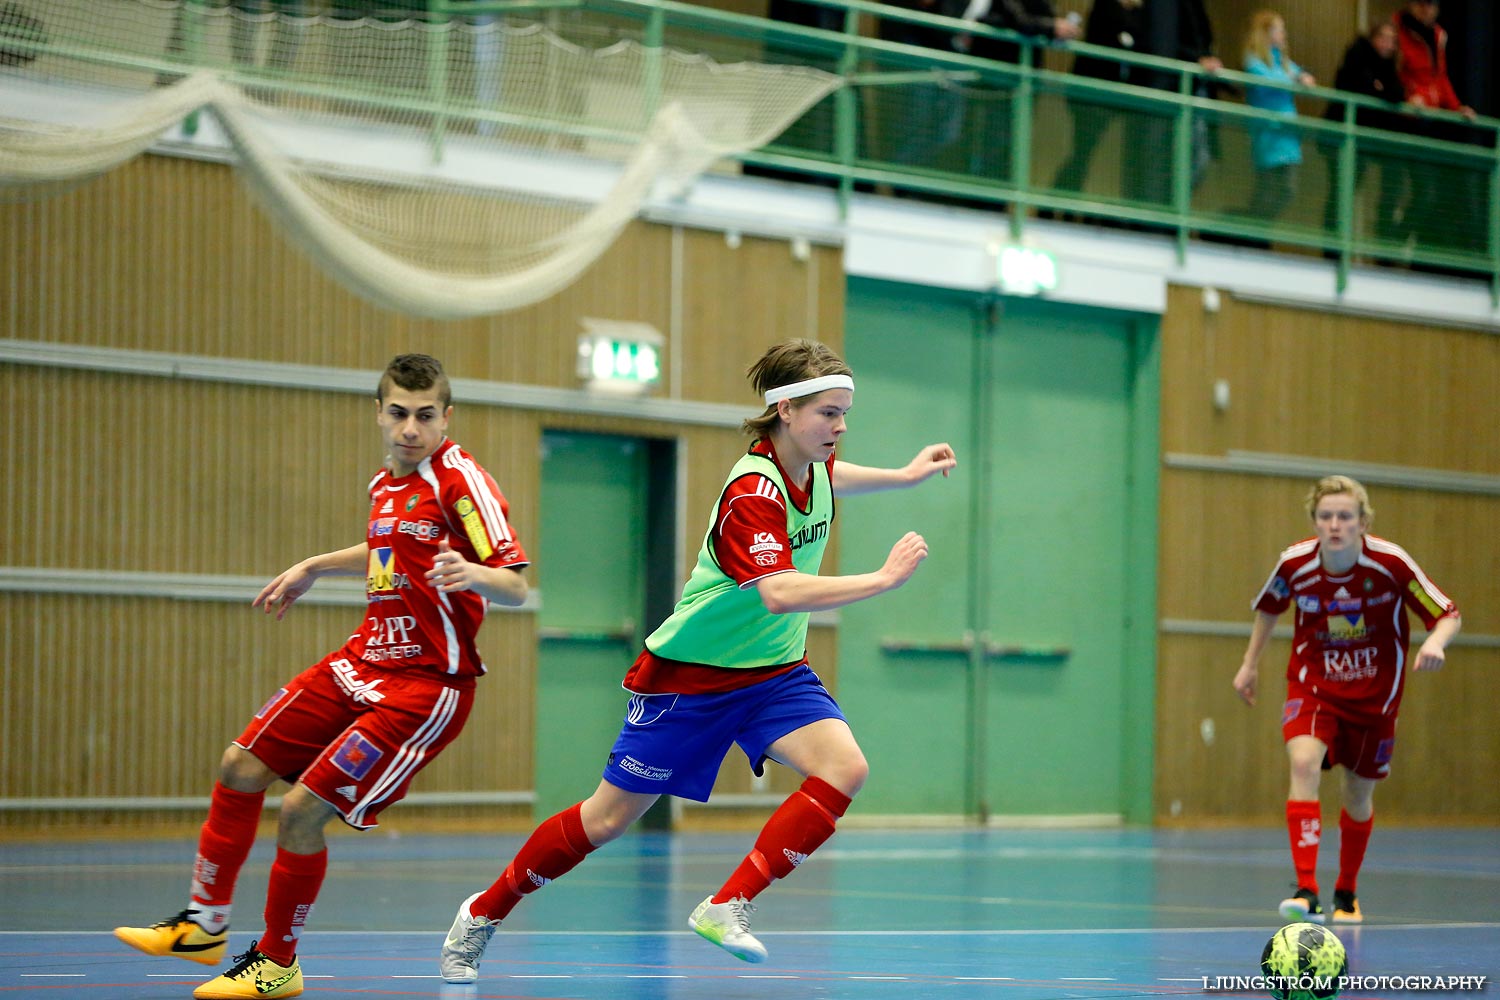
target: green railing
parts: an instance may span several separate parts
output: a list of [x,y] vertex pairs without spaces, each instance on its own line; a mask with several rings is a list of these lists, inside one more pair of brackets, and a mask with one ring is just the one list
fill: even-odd
[[[835,187],[845,207],[852,192],[864,188],[1010,209],[1007,222],[1018,237],[1036,211],[1173,234],[1180,256],[1194,237],[1285,246],[1334,257],[1342,291],[1352,263],[1364,259],[1453,271],[1488,280],[1492,302],[1500,307],[1500,121],[1432,111],[1400,117],[1420,133],[1357,126],[1357,111],[1392,111],[1382,102],[1323,88],[1296,88],[1227,69],[1210,75],[1198,65],[1077,43],[1056,45],[992,28],[861,0],[807,0],[842,12],[843,31],[823,31],[667,0],[428,0],[428,20],[514,16],[543,20],[562,37],[592,48],[625,37],[730,63],[748,60],[809,65],[841,76],[847,83],[769,145],[742,158],[747,170],[789,174]],[[590,119],[565,100],[543,121],[475,88],[463,48],[446,32],[429,32],[423,71],[394,80],[374,66],[363,74],[302,67],[242,66],[203,42],[201,2],[188,0],[179,51],[83,50],[65,38],[52,38],[38,48],[68,58],[156,73],[195,64],[214,65],[246,85],[398,112],[424,124],[439,160],[454,129],[523,121],[536,132],[590,139],[628,137],[622,123]],[[876,18],[1014,44],[1025,55],[1014,63],[886,42],[870,35]],[[1289,118],[1203,93],[1211,85],[1295,90],[1305,112],[1336,108],[1331,118],[1306,113]],[[1154,87],[1109,83],[1053,69],[1072,54],[1088,54],[1153,74]],[[1253,167],[1252,145],[1271,132],[1301,149],[1301,165],[1277,175]],[[1076,147],[1098,143],[1090,163],[1072,157]],[[1055,50],[1036,68],[1029,56],[1038,48]]]
[[[1360,109],[1392,113],[1392,105],[1331,89],[1295,87],[1229,69],[1210,74],[1199,65],[1078,43],[1060,45],[980,25],[860,0],[808,0],[843,12],[843,32],[820,31],[668,0],[579,0],[554,6],[554,26],[587,42],[602,29],[706,54],[725,62],[750,59],[810,65],[841,75],[848,83],[767,147],[742,158],[750,168],[823,178],[846,197],[861,186],[1062,214],[1173,233],[1181,256],[1192,234],[1254,244],[1271,243],[1323,252],[1337,261],[1340,292],[1356,259],[1412,264],[1488,278],[1492,301],[1500,306],[1500,121],[1435,111],[1398,113],[1411,130],[1389,131],[1355,125]],[[882,41],[868,33],[876,18],[1013,43],[1025,55],[1014,64]],[[1302,148],[1294,186],[1280,201],[1256,194],[1256,184],[1271,185],[1252,164],[1251,144],[1269,131],[1281,132]],[[1129,65],[1156,75],[1155,87],[1121,85],[1031,65],[1037,48],[1061,49]],[[1292,89],[1301,104],[1336,108],[1331,118],[1304,113],[1292,118],[1203,94],[1206,88]],[[1105,133],[1089,170],[1062,176],[1076,136]],[[434,16],[514,11],[515,4],[433,0]],[[1019,237],[1029,213],[1010,211],[1011,231]],[[1205,142],[1217,151],[1203,163]]]

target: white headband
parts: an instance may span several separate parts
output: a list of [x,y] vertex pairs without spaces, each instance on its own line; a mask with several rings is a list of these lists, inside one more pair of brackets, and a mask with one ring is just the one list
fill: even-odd
[[832,374],[809,379],[770,389],[763,394],[767,406],[773,405],[780,400],[798,398],[814,394],[829,389],[837,388],[854,389],[852,376],[840,374]]

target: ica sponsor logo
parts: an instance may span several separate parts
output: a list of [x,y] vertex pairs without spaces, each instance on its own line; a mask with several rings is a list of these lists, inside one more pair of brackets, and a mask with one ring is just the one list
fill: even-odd
[[783,547],[772,532],[755,532],[748,552],[753,555],[761,553],[773,553],[782,551]]

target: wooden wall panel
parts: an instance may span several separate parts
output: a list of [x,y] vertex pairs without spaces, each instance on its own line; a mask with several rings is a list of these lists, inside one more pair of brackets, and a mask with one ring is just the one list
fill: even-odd
[[[6,744],[0,771],[0,798],[203,796],[210,789],[222,751],[281,684],[331,650],[359,623],[359,608],[299,605],[280,623],[243,603],[0,593],[0,647],[6,666],[0,677],[0,728]],[[463,735],[420,779],[419,791],[527,790],[531,787],[535,626],[529,613],[492,614],[481,632],[479,646],[491,672],[480,681],[475,709]],[[0,811],[0,826],[24,825],[28,815]]]
[[[1328,473],[1342,460],[1500,476],[1500,441],[1493,432],[1493,401],[1500,392],[1500,342],[1492,334],[1398,323],[1245,302],[1224,295],[1218,313],[1205,312],[1199,289],[1174,288],[1162,326],[1162,451],[1220,458],[1233,449],[1329,460]],[[1164,821],[1275,820],[1285,796],[1286,767],[1277,725],[1288,645],[1274,641],[1261,661],[1262,703],[1252,712],[1243,709],[1230,687],[1248,638],[1161,634],[1159,659],[1156,807]],[[1286,544],[1313,534],[1303,504],[1312,479],[1172,468],[1161,470],[1158,615],[1163,619],[1250,624],[1250,603]],[[1500,649],[1464,645],[1461,636],[1441,674],[1411,677],[1401,719],[1396,771],[1378,798],[1381,814],[1408,820],[1496,820],[1500,804],[1487,776],[1500,767],[1500,735],[1482,716],[1500,697]],[[1500,636],[1500,546],[1487,526],[1500,519],[1500,497],[1371,484],[1375,533],[1400,543],[1460,606],[1468,636]],[[1231,386],[1231,404],[1221,413],[1212,404],[1212,382],[1222,377]],[[1214,744],[1202,740],[1203,720],[1214,722]]]
[[[636,222],[571,288],[526,310],[462,322],[421,321],[372,307],[327,278],[266,222],[225,165],[145,156],[71,192],[43,201],[0,205],[0,336],[41,342],[361,369],[376,374],[393,353],[416,349],[440,356],[454,377],[575,388],[576,341],[583,316],[648,322],[669,336],[667,372],[680,361],[681,383],[662,386],[662,396],[744,405],[746,417],[760,412],[743,370],[770,342],[796,335],[842,344],[843,275],[840,249],[817,246],[798,256],[787,241],[745,237],[732,249],[720,235]],[[356,395],[9,365],[4,413],[20,457],[0,554],[4,566],[270,577],[297,559],[354,541],[367,511],[361,490],[383,455],[371,400]],[[0,596],[1,797],[204,795],[222,749],[266,695],[349,633],[358,609],[303,606],[277,626],[241,604],[7,593]],[[747,442],[737,429],[482,406],[458,400],[450,434],[492,472],[510,501],[512,522],[537,563],[528,575],[546,596],[546,555],[537,551],[541,431],[560,428],[680,439],[685,466],[684,579],[725,472]],[[525,790],[533,772],[536,641],[534,615],[501,613],[488,620],[480,641],[490,667],[465,736],[422,777],[419,791]],[[9,836],[77,821],[59,813],[0,812],[0,828]],[[508,812],[456,806],[436,813],[451,823]],[[137,814],[85,815],[84,825],[128,826]],[[825,628],[819,667],[833,671],[833,632]],[[141,819],[181,824],[178,813]]]
[[[1157,789],[1157,813],[1161,822],[1188,824],[1255,822],[1273,823],[1280,818],[1287,793],[1288,771],[1280,730],[1280,706],[1286,690],[1285,667],[1290,643],[1279,639],[1270,643],[1261,667],[1260,696],[1254,709],[1242,704],[1230,684],[1244,650],[1244,639],[1163,635],[1159,647]],[[1500,651],[1454,646],[1443,671],[1412,674],[1404,697],[1391,774],[1376,794],[1376,810],[1382,820],[1407,823],[1492,822],[1500,815],[1500,786],[1491,779],[1499,760],[1493,728],[1484,716],[1499,694]],[[1335,773],[1322,782],[1325,822],[1337,816],[1339,779]]]

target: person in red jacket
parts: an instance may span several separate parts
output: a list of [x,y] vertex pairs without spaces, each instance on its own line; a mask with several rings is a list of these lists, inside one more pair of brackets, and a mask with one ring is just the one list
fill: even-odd
[[1475,118],[1477,112],[1459,99],[1448,76],[1446,51],[1448,36],[1444,28],[1437,23],[1440,6],[1437,0],[1409,0],[1405,7],[1394,15],[1399,41],[1399,72],[1405,91],[1406,100],[1415,105],[1458,112],[1471,119]]
[[[1415,235],[1417,249],[1483,252],[1487,240],[1481,226],[1464,207],[1483,198],[1479,186],[1486,183],[1487,172],[1439,166],[1406,153],[1404,158],[1408,180],[1408,199],[1401,214],[1403,228]],[[1459,98],[1448,75],[1447,56],[1448,33],[1437,21],[1440,6],[1437,0],[1409,0],[1393,17],[1399,40],[1398,68],[1407,103],[1414,107],[1455,112],[1473,120],[1477,113]],[[1441,121],[1418,116],[1412,130],[1418,137],[1445,142],[1464,143],[1474,141],[1472,130],[1451,121]]]

